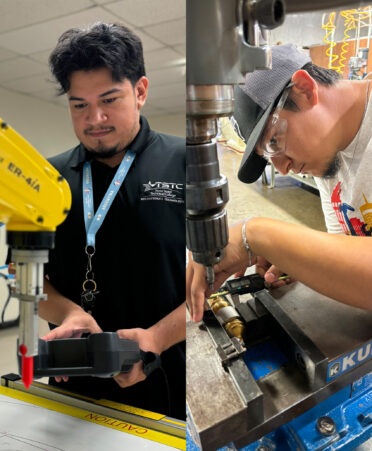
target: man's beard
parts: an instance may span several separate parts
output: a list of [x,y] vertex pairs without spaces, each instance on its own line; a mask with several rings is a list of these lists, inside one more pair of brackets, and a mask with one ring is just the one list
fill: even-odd
[[328,179],[335,177],[339,170],[341,166],[341,162],[339,156],[336,154],[328,165],[321,178]]
[[85,146],[87,153],[91,155],[91,157],[95,158],[108,159],[124,151],[125,151],[126,146],[123,147],[122,145],[118,144],[115,146],[111,147],[107,147],[103,145],[103,144],[99,142],[97,147],[96,148],[92,148]]

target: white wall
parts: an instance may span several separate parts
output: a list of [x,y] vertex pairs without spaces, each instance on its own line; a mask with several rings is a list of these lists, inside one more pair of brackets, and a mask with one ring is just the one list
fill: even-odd
[[25,95],[20,94],[5,90],[0,88],[0,117],[7,122],[26,139],[41,153],[46,157],[49,157],[67,150],[78,143],[73,131],[67,107],[57,105]]
[[151,128],[156,131],[173,135],[182,137],[186,137],[186,116],[183,114],[173,114],[175,115],[157,116],[152,116],[147,117]]

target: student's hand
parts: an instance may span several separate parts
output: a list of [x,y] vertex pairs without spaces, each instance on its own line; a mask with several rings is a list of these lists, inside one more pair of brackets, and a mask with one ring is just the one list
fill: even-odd
[[[60,326],[54,329],[41,338],[46,341],[50,340],[66,338],[80,338],[83,333],[98,333],[102,332],[102,330],[92,316],[84,311],[78,312],[75,311],[66,317]],[[68,379],[67,375],[63,377],[55,377],[56,382],[61,382],[62,378],[65,383]]]
[[275,288],[279,287],[284,286],[295,281],[295,279],[288,277],[283,280],[279,280],[283,273],[279,268],[274,265],[271,265],[271,263],[263,257],[257,255],[256,260],[256,272],[262,277],[270,284],[270,287]]
[[[134,328],[132,329],[121,329],[117,331],[119,338],[134,340],[138,342],[141,350],[146,351],[150,351],[160,355],[163,349],[158,349],[156,337],[151,327],[148,329]],[[113,377],[115,380],[122,389],[133,385],[146,379],[146,376],[143,371],[143,362],[141,361],[134,364],[132,369],[126,373],[121,373]]]
[[[243,274],[249,263],[249,256],[247,250],[245,249],[242,237],[242,221],[229,228],[229,242],[224,251],[225,255],[221,262],[214,266],[215,276],[214,290],[210,290],[206,278],[206,272],[203,266],[193,261],[191,255],[186,272],[186,298],[193,321],[197,322],[202,319],[205,299],[218,289],[229,276],[236,273]],[[254,255],[251,264],[256,264],[256,258]]]

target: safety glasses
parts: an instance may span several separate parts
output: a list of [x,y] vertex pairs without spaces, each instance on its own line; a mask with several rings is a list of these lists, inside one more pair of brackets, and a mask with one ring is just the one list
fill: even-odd
[[288,97],[290,90],[295,83],[291,82],[285,88],[273,113],[265,129],[261,142],[261,146],[263,150],[263,156],[268,159],[284,153],[286,148],[286,138],[288,125],[286,120],[279,117],[282,110]]

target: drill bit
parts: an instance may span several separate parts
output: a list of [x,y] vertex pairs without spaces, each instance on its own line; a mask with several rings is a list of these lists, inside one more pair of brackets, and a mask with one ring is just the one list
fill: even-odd
[[213,291],[214,289],[215,275],[214,271],[213,266],[206,266],[206,279],[208,283],[210,290]]

